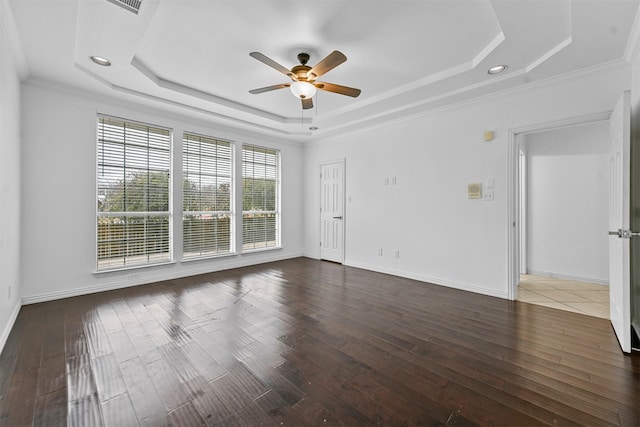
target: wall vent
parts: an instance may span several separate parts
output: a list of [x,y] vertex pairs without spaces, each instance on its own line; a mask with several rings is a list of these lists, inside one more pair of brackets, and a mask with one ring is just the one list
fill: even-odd
[[108,0],[108,1],[136,14],[138,14],[141,4],[141,0]]

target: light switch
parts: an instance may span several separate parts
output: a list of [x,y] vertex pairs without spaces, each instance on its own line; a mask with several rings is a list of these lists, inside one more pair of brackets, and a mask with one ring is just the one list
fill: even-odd
[[484,184],[484,185],[487,189],[491,189],[494,188],[494,184],[495,180],[494,178],[486,178]]

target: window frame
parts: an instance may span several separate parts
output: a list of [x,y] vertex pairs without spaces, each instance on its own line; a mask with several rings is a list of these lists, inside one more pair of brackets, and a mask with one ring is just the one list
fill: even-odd
[[[95,179],[96,191],[96,215],[95,272],[99,273],[140,268],[174,263],[173,197],[173,165],[174,157],[173,130],[167,127],[105,114],[98,113],[96,117],[96,175]],[[165,133],[165,138],[161,143],[165,146],[155,148],[158,152],[165,151],[168,158],[166,168],[160,169],[159,174],[166,171],[167,191],[167,210],[126,211],[102,211],[100,207],[102,189],[100,175],[109,165],[104,158],[105,142],[104,133],[104,121],[113,121],[115,127],[118,122],[122,124],[123,134],[127,125],[136,128],[146,128],[147,136],[155,131],[158,135]],[[145,234],[148,230],[147,223],[144,223],[145,237],[142,241],[146,248],[141,255],[124,255],[115,259],[122,259],[122,263],[103,262],[101,267],[101,246],[100,229],[100,218],[125,218],[125,224],[128,225],[127,220],[131,218],[141,218],[150,219],[154,217],[164,218],[165,227],[161,227],[162,237],[166,236],[166,240],[160,240],[162,246],[166,245],[167,250],[159,252],[157,256],[149,250],[152,240]],[[146,171],[148,175],[153,169],[149,167],[142,169],[135,168],[132,164],[127,168],[126,160],[122,165],[111,164],[114,169],[121,167],[123,171],[123,178],[126,182],[127,169],[135,169]],[[123,157],[126,157],[125,150],[127,146],[135,146],[132,142],[127,143],[126,136],[123,136],[122,142],[112,141],[112,145],[123,144]],[[147,138],[146,155],[149,163],[149,142]],[[125,245],[133,239],[122,238]],[[132,258],[147,259],[144,261],[131,261]],[[146,190],[151,184],[147,181]],[[113,242],[110,238],[107,242]],[[128,230],[125,225],[124,230]]]
[[[223,257],[236,254],[236,216],[235,199],[236,187],[235,183],[236,179],[235,174],[236,166],[235,162],[236,156],[236,145],[233,141],[189,131],[184,131],[182,135],[182,181],[183,187],[181,205],[182,245],[182,261],[190,261]],[[221,143],[228,144],[230,153],[229,158],[229,210],[225,211],[217,210],[214,211],[206,210],[193,211],[185,209],[185,196],[184,186],[187,179],[188,173],[186,169],[186,146],[185,142],[189,136],[199,139],[199,143],[202,144],[204,139],[212,141],[216,144]],[[187,252],[185,249],[186,242],[185,223],[185,216],[189,214],[196,215],[229,215],[229,249],[227,252],[207,253],[200,253],[199,255],[185,256]],[[216,172],[218,164],[216,159]],[[216,179],[220,175],[216,173]]]
[[[282,248],[281,235],[281,181],[282,168],[281,155],[281,150],[274,148],[247,143],[241,145],[240,173],[242,190],[242,198],[241,205],[242,214],[241,218],[242,222],[242,240],[241,249],[242,253],[249,253],[267,251]],[[275,191],[274,210],[245,210],[244,202],[246,199],[245,188],[245,149],[250,149],[255,152],[255,150],[263,150],[266,152],[273,152],[275,155]],[[247,243],[245,239],[246,232],[245,228],[246,224],[245,220],[247,215],[258,215],[260,214],[275,215],[274,243],[270,245],[268,243],[264,246],[256,247],[254,241],[254,247],[247,247]],[[257,163],[251,162],[255,165]]]

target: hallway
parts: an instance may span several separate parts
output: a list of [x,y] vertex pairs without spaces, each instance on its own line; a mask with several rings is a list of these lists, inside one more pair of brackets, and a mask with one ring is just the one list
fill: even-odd
[[518,286],[517,299],[519,301],[540,305],[602,318],[609,319],[609,297],[608,286],[600,284],[574,281],[543,276],[529,275],[521,275],[521,281]]

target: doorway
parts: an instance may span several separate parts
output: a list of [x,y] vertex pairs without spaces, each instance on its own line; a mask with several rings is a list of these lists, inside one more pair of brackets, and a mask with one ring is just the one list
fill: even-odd
[[608,307],[608,253],[607,232],[608,169],[607,150],[609,112],[575,119],[514,130],[510,132],[509,160],[510,188],[509,212],[510,216],[509,243],[509,298],[606,318]]
[[606,319],[610,319],[609,292],[608,286],[596,283],[556,278],[554,277],[522,274],[517,292],[517,301],[573,312]]

